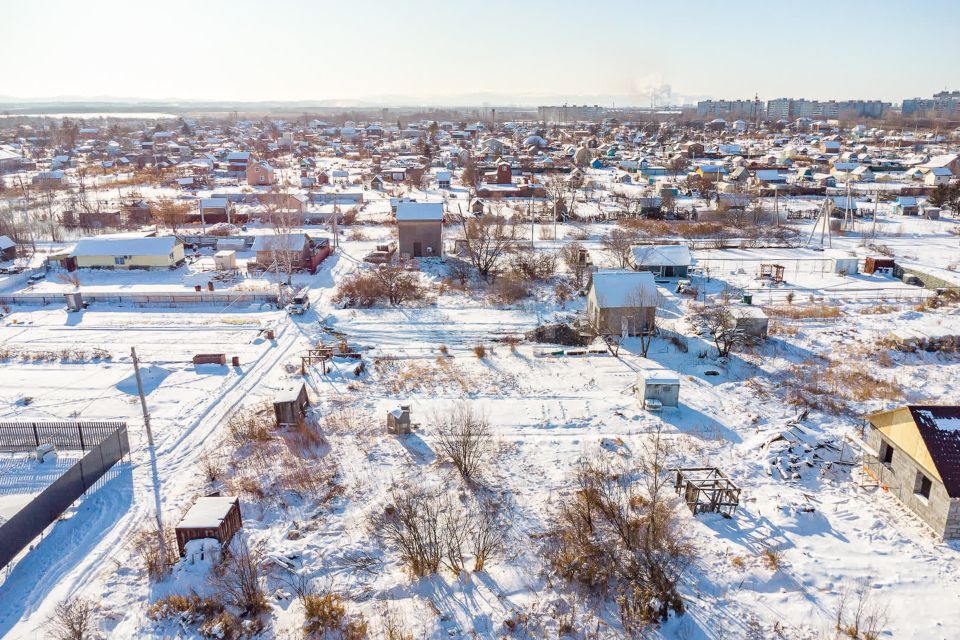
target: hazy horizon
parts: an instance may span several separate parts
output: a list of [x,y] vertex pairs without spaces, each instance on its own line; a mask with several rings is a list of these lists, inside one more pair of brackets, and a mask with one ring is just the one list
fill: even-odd
[[[4,68],[0,100],[111,100],[187,102],[331,102],[372,106],[405,105],[479,106],[485,103],[524,106],[561,102],[627,106],[689,103],[702,99],[803,97],[813,99],[881,99],[891,102],[960,87],[960,69],[947,63],[960,55],[960,41],[952,31],[960,21],[960,3],[938,0],[924,4],[924,22],[917,22],[915,9],[904,2],[792,2],[747,0],[727,4],[694,0],[685,3],[603,0],[586,3],[569,0],[514,2],[491,0],[479,5],[412,0],[403,4],[283,0],[266,5],[252,0],[192,2],[172,0],[161,6],[133,1],[11,0],[4,13],[8,28],[0,45],[2,58],[17,62]],[[906,28],[913,23],[923,28],[922,49]]]

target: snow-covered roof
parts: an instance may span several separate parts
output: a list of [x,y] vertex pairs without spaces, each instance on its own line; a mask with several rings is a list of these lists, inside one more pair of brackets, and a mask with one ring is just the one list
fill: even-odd
[[443,218],[443,202],[400,202],[397,207],[396,217],[397,221],[441,221]]
[[4,235],[0,235],[0,250],[8,249],[17,246],[8,236]]
[[228,199],[226,198],[214,197],[216,198],[203,198],[200,202],[200,206],[205,209],[210,208],[226,208],[228,205]]
[[216,496],[212,497],[200,497],[184,516],[177,528],[217,528],[227,516],[233,504],[238,501],[238,497],[228,496]]
[[252,248],[253,252],[266,251],[301,251],[307,241],[307,234],[299,233],[293,233],[291,234],[263,235],[258,235],[255,240]]
[[673,371],[663,368],[642,369],[638,374],[638,378],[643,380],[647,384],[674,384],[679,385],[680,381],[679,375]]
[[648,245],[636,246],[632,248],[633,259],[635,264],[642,267],[657,266],[690,266],[693,262],[688,245],[679,244],[677,245]]
[[174,247],[179,241],[174,236],[146,237],[131,237],[127,236],[111,237],[102,237],[84,238],[79,240],[69,255],[74,256],[166,256],[170,254]]
[[600,270],[593,275],[592,292],[599,308],[644,307],[657,305],[658,296],[653,274],[645,271],[609,270]]

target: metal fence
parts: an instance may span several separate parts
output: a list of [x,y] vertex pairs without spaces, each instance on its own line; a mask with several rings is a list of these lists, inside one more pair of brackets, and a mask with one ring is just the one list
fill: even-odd
[[[245,292],[239,293],[223,291],[219,292],[195,292],[185,291],[173,293],[113,293],[109,294],[81,292],[85,302],[98,303],[131,304],[137,306],[159,305],[173,307],[180,306],[205,305],[261,304],[265,303],[276,304],[277,292]],[[0,304],[17,305],[32,305],[65,304],[64,293],[21,293],[16,295],[0,296]]]
[[114,421],[61,421],[57,422],[41,421],[33,422],[20,421],[16,422],[0,422],[0,451],[11,452],[32,451],[43,443],[50,443],[60,450],[73,450],[84,451],[92,449],[97,446],[120,428],[125,429],[125,423]]
[[[0,570],[4,567],[60,516],[77,499],[84,494],[118,462],[129,453],[129,444],[126,422],[96,423],[97,424],[112,424],[115,429],[104,437],[98,439],[96,429],[85,432],[79,423],[74,423],[76,441],[81,449],[88,444],[88,438],[93,437],[96,442],[84,456],[53,483],[0,526]],[[9,442],[20,442],[20,431],[0,428],[0,443],[9,435]],[[71,437],[67,430],[62,430],[64,441],[69,443]],[[70,423],[55,423],[55,431]],[[41,423],[26,423],[30,426],[39,426]],[[15,423],[2,423],[0,427],[7,426]]]

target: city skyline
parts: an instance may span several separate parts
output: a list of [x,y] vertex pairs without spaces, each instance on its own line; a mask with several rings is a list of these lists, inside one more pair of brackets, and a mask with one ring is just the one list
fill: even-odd
[[83,3],[13,0],[6,9],[7,33],[0,47],[4,59],[17,61],[4,70],[2,97],[41,100],[66,96],[94,100],[99,96],[128,96],[137,100],[224,101],[331,101],[343,104],[436,104],[440,105],[594,103],[606,106],[695,103],[699,99],[804,98],[815,100],[877,99],[895,103],[960,86],[960,70],[935,61],[956,59],[960,46],[949,28],[960,20],[960,4],[942,1],[928,3],[922,51],[900,29],[917,19],[913,8],[896,2],[804,3],[746,1],[722,5],[694,0],[679,10],[669,3],[601,1],[591,4],[588,16],[582,3],[569,1],[512,3],[491,0],[480,7],[416,0],[401,6],[368,2],[362,9],[341,3],[286,0],[266,6],[252,1],[191,3],[175,0],[158,12],[154,4],[113,0]]

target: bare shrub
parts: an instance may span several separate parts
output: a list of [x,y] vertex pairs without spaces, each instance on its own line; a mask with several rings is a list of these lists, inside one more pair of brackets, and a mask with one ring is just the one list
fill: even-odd
[[374,306],[382,302],[384,298],[383,288],[380,282],[370,270],[360,270],[341,279],[333,299],[335,303],[348,307],[355,307],[366,308]]
[[421,283],[416,273],[406,268],[396,265],[381,265],[376,268],[357,272],[341,281],[334,299],[335,303],[358,307],[371,307],[385,300],[394,306],[409,302],[426,300],[427,290]]
[[56,605],[52,614],[46,621],[44,626],[46,631],[54,638],[58,640],[90,640],[99,637],[96,626],[96,618],[97,608],[91,601],[81,597],[72,597],[61,601]]
[[877,640],[885,631],[888,621],[887,607],[873,601],[871,597],[871,589],[868,579],[861,579],[852,591],[848,588],[842,591],[840,597],[835,618],[835,628],[837,632],[852,640]]
[[503,343],[507,345],[512,353],[516,353],[518,345],[522,342],[522,338],[515,336],[507,336],[502,339]]
[[679,592],[680,581],[694,558],[694,548],[682,530],[670,494],[670,480],[666,462],[669,453],[658,433],[644,448],[639,458],[611,460],[599,457],[582,460],[575,473],[575,491],[561,503],[555,525],[548,536],[546,552],[549,564],[558,575],[607,597],[612,596],[617,603],[624,630],[628,635],[636,635],[648,625],[664,621],[673,613],[683,613],[684,604]]
[[401,562],[414,577],[423,577],[434,574],[439,571],[444,554],[441,531],[441,519],[442,503],[437,494],[421,488],[411,489],[403,489],[395,487],[390,494],[390,505],[371,519],[371,527],[388,542],[396,546],[400,552]]
[[257,549],[251,549],[243,536],[238,534],[230,546],[223,549],[220,562],[214,567],[210,577],[211,583],[226,603],[249,615],[256,615],[266,610],[268,606],[262,584],[263,578],[260,564],[263,554]]
[[526,282],[523,278],[513,273],[510,273],[499,277],[495,280],[490,289],[491,297],[497,302],[503,304],[514,304],[529,296],[530,292]]
[[419,278],[416,273],[402,267],[393,265],[382,265],[373,271],[376,279],[380,282],[384,295],[391,305],[396,306],[408,302],[425,300],[427,291],[421,284]]
[[437,573],[443,565],[457,575],[467,569],[468,561],[472,556],[474,571],[483,571],[491,559],[503,552],[509,531],[509,523],[503,518],[500,504],[489,498],[479,499],[473,509],[466,507],[458,497],[450,493],[422,488],[395,487],[390,491],[391,503],[384,511],[373,516],[369,524],[379,536],[399,549],[402,563],[413,576],[422,577]]
[[557,260],[556,255],[550,252],[538,252],[530,248],[523,248],[515,251],[510,255],[509,266],[510,271],[520,278],[536,281],[542,281],[551,278],[556,272],[556,266]]
[[140,559],[148,576],[151,581],[160,581],[167,577],[179,559],[179,554],[174,530],[170,527],[162,525],[158,520],[154,526],[142,529],[133,536],[133,549]]
[[487,355],[487,350],[485,346],[481,343],[474,346],[472,350],[475,355],[478,359],[484,359]]
[[463,478],[469,480],[479,472],[490,453],[492,437],[489,419],[464,401],[454,405],[444,413],[439,413],[433,416],[432,425],[436,432],[436,444],[438,452],[455,466]]

